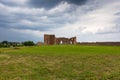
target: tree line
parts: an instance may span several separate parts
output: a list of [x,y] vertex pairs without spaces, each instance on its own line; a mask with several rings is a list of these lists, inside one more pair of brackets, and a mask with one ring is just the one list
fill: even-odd
[[34,46],[36,44],[32,41],[28,41],[22,42],[11,42],[7,41],[4,41],[0,42],[0,48],[15,47],[26,46]]

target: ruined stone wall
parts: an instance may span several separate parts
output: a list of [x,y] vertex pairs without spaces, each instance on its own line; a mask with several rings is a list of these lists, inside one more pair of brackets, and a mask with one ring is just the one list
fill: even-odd
[[56,44],[70,44],[70,42],[68,38],[56,38]]
[[71,37],[73,38],[56,38],[56,44],[76,44],[76,37]]
[[72,44],[76,44],[77,42],[76,41],[76,37],[72,37],[71,39],[70,37],[70,41],[72,41]]
[[47,45],[61,44],[76,44],[76,37],[69,38],[59,37],[61,38],[56,38],[55,35],[51,35],[45,34],[44,37],[44,44]]

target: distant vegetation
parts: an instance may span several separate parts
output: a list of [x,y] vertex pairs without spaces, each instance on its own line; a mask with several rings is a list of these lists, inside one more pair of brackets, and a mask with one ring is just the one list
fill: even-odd
[[0,48],[6,48],[11,47],[15,47],[28,46],[34,46],[36,44],[32,41],[28,41],[22,42],[11,42],[7,41],[4,41],[0,42]]
[[26,41],[22,43],[24,44],[22,45],[27,46],[34,46],[35,45],[33,41]]

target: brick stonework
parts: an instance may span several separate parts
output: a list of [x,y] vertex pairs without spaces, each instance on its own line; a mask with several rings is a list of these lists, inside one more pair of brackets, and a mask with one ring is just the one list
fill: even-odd
[[44,44],[47,45],[54,45],[55,43],[55,35],[51,35],[45,34],[44,37]]
[[76,44],[76,37],[69,38],[59,37],[61,38],[56,38],[55,35],[53,35],[45,34],[44,37],[44,44],[47,45],[61,44]]

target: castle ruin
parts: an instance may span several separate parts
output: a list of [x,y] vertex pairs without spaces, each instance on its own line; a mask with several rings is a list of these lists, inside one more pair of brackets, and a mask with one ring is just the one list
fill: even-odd
[[56,39],[55,35],[44,34],[44,44],[47,45],[51,45],[58,44],[56,45],[63,44],[76,44],[76,37],[68,38],[63,37],[57,38]]

